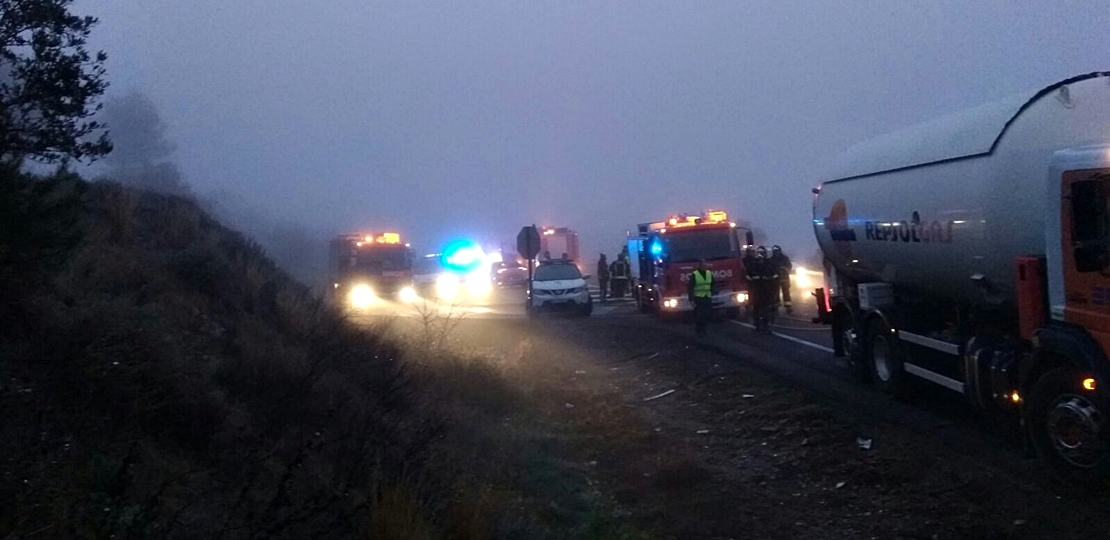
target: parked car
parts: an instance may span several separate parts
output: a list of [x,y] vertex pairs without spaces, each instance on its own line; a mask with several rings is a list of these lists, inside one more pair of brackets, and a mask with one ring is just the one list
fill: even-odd
[[585,317],[592,313],[592,299],[585,278],[573,262],[568,260],[543,261],[534,271],[531,299],[527,304],[529,314],[533,315],[540,311],[576,311]]
[[434,300],[450,302],[483,298],[490,292],[491,282],[483,270],[467,273],[463,273],[446,268],[441,261],[441,256],[436,254],[426,256],[417,262],[414,269],[414,285],[419,296],[427,300]]
[[491,278],[497,287],[522,287],[527,286],[528,278],[528,268],[514,261],[512,262],[499,262],[491,264]]

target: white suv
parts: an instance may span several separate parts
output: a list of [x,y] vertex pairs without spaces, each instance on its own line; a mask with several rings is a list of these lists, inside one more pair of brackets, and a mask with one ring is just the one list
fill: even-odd
[[529,314],[533,314],[540,310],[576,310],[585,317],[592,313],[592,300],[587,283],[577,267],[570,261],[544,261],[534,271],[531,300],[528,309]]

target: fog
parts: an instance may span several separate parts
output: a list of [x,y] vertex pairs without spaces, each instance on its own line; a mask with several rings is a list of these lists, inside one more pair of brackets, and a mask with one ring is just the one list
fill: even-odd
[[423,253],[464,235],[489,243],[512,239],[525,222],[578,229],[586,258],[617,251],[628,228],[675,213],[719,208],[752,222],[789,251],[806,257],[814,250],[809,193],[836,154],[855,142],[949,112],[1043,86],[1075,74],[1110,68],[1109,2],[1048,0],[1016,4],[1008,0],[904,2],[435,2],[158,0],[99,2],[88,0],[74,9],[102,18],[92,45],[108,52],[112,96],[138,89],[154,101],[176,147],[174,159],[196,193],[233,193],[265,213],[330,234],[363,229],[400,231]]

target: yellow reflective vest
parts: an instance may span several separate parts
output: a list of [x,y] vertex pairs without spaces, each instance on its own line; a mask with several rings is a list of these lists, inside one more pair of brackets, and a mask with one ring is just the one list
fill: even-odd
[[693,296],[696,298],[710,298],[712,295],[712,289],[713,277],[710,271],[705,271],[693,270],[692,279],[694,279],[694,291]]

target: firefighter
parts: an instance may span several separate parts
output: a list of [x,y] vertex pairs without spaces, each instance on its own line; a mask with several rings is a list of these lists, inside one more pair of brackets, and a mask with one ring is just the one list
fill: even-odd
[[628,261],[621,253],[618,257],[610,266],[611,294],[612,298],[623,298],[628,284],[630,267]]
[[781,293],[782,304],[785,310],[788,315],[793,313],[792,309],[790,276],[792,269],[792,264],[790,260],[783,252],[781,246],[775,245],[772,249],[770,262],[778,275],[778,282]]
[[747,267],[754,264],[755,254],[755,246],[745,246],[743,254],[743,264]]
[[599,285],[599,296],[601,302],[606,302],[608,295],[608,291],[610,276],[609,266],[604,253],[601,253],[597,265],[597,277]]
[[757,250],[747,271],[747,277],[750,284],[752,306],[754,322],[757,332],[770,333],[770,316],[775,307],[779,287],[778,280],[778,275],[768,257],[765,247],[760,246]]
[[688,282],[688,292],[689,300],[694,307],[696,334],[699,337],[706,335],[708,323],[712,313],[712,299],[715,292],[715,282],[713,274],[707,267],[706,261],[702,259],[698,264],[697,268],[693,271]]

